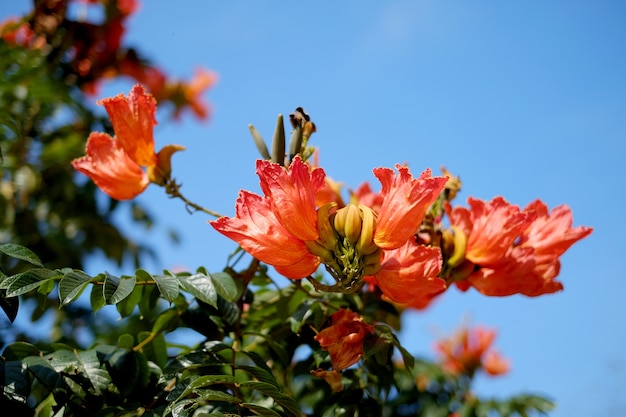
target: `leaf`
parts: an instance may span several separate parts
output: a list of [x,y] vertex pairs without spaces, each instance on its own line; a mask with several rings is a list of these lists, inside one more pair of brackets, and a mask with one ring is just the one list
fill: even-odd
[[144,287],[146,286],[142,285],[135,285],[131,292],[129,296],[126,297],[117,303],[116,307],[118,311],[123,318],[131,315],[142,299]]
[[195,392],[197,394],[200,392],[199,389],[204,388],[208,386],[219,384],[233,384],[237,382],[236,378],[230,375],[205,375],[197,378],[191,382],[179,396],[178,399],[182,399]]
[[60,281],[58,285],[59,297],[62,306],[66,305],[77,298],[92,279],[90,276],[79,270],[73,270],[66,273]]
[[237,286],[234,280],[231,275],[225,272],[219,272],[210,274],[211,279],[218,294],[228,301],[233,302],[237,300],[239,293]]
[[208,275],[202,274],[193,274],[195,275],[183,276],[177,276],[179,282],[182,289],[186,291],[217,309],[217,293],[212,279]]
[[282,416],[278,413],[272,410],[254,403],[242,403],[241,406],[247,408],[252,411],[256,413],[258,415],[265,417],[280,417]]
[[317,306],[320,304],[315,303],[313,299],[307,299],[300,305],[289,319],[291,325],[291,329],[293,333],[298,334],[303,325],[307,319],[307,318],[311,316],[313,312],[311,308],[313,306]]
[[43,267],[42,263],[38,256],[29,249],[23,246],[18,244],[7,243],[0,245],[0,252],[4,253],[10,257],[28,262],[39,267]]
[[[172,302],[174,301],[180,292],[179,285],[179,280],[175,276],[167,275],[150,276],[155,282],[161,294],[167,301]],[[136,272],[139,273],[140,269]]]
[[21,361],[0,361],[0,376],[2,395],[10,400],[25,403],[30,393],[31,384],[28,377],[27,366]]
[[53,368],[58,372],[73,375],[79,375],[86,379],[90,382],[90,386],[82,387],[77,387],[76,384],[70,384],[75,393],[80,396],[82,391],[86,389],[96,395],[101,395],[108,387],[111,382],[111,378],[108,372],[102,368],[101,364],[98,358],[96,350],[90,350],[78,352],[62,349],[51,353],[48,357]]
[[34,268],[27,271],[12,276],[3,282],[10,281],[10,282],[7,288],[6,297],[12,297],[23,294],[39,286],[45,282],[59,277],[59,273],[45,268]]
[[[94,284],[92,288],[90,296],[90,301],[91,307],[94,313],[98,311],[107,304],[104,297],[103,290],[99,284]],[[102,274],[98,276],[99,278]]]
[[68,388],[62,375],[55,371],[51,364],[43,358],[39,356],[31,356],[24,359],[24,363],[27,364],[29,372],[42,384],[51,392]]
[[293,398],[281,392],[273,385],[264,382],[254,381],[244,381],[239,384],[239,386],[254,389],[273,398],[276,403],[281,406],[288,415],[295,417],[299,417],[302,413],[298,405]]
[[0,307],[4,312],[11,323],[13,323],[17,315],[19,308],[19,297],[6,297],[6,290],[0,288]]
[[[158,335],[154,336],[150,342],[145,345],[141,349],[149,360],[153,362],[162,369],[166,366],[168,359],[166,339],[163,334],[159,333]],[[151,337],[151,332],[143,331],[137,335],[139,344],[143,342],[149,337]]]
[[178,312],[173,309],[169,309],[160,314],[156,320],[152,328],[152,333],[155,334],[163,332],[168,332],[173,330],[177,328],[180,317]]
[[36,346],[26,342],[20,341],[16,341],[7,346],[2,353],[3,358],[6,360],[22,360],[29,356],[36,356],[40,355],[40,351]]
[[132,291],[136,283],[136,277],[124,277],[121,279],[105,272],[105,277],[103,291],[104,298],[107,304],[116,304],[128,296]]

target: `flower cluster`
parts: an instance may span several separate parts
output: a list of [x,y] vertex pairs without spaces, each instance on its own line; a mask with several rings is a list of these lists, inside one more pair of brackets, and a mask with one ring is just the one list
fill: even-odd
[[[100,101],[111,119],[115,133],[115,138],[105,133],[93,132],[88,138],[86,148],[86,156],[76,159],[72,163],[75,169],[90,177],[100,189],[114,199],[123,200],[132,199],[145,190],[150,182],[163,186],[169,181],[171,172],[171,157],[174,152],[185,149],[180,145],[168,145],[155,154],[153,128],[157,123],[155,118],[156,102],[152,96],[146,93],[143,87],[136,85],[127,96],[120,95]],[[146,166],[147,172],[141,168]]]
[[455,252],[462,254],[448,259],[449,275],[463,291],[473,287],[485,295],[496,296],[505,296],[517,293],[532,296],[556,292],[563,288],[562,284],[555,280],[560,270],[559,258],[571,245],[590,234],[593,229],[581,226],[574,228],[571,209],[563,205],[557,207],[550,213],[546,205],[538,199],[522,210],[518,206],[510,204],[500,196],[489,202],[468,198],[469,208],[447,206],[446,210],[455,235],[448,240],[454,240]]
[[510,366],[508,360],[504,359],[499,353],[490,348],[496,336],[496,331],[480,327],[468,328],[464,327],[449,338],[438,341],[435,346],[436,351],[439,353],[443,368],[456,375],[467,375],[472,377],[476,371],[482,369],[488,374],[493,376],[505,374],[509,370]]
[[311,168],[297,156],[289,167],[263,160],[257,161],[257,169],[264,197],[242,189],[237,200],[235,217],[223,217],[210,223],[216,230],[237,242],[245,250],[259,260],[275,267],[278,272],[291,279],[308,278],[322,263],[336,281],[335,286],[326,286],[312,280],[316,288],[328,291],[354,292],[360,290],[367,277],[371,277],[391,301],[404,304],[418,303],[426,295],[442,292],[447,284],[437,276],[441,267],[441,254],[439,248],[416,244],[414,236],[429,206],[437,199],[447,180],[443,177],[433,177],[428,169],[415,179],[407,167],[397,165],[398,175],[388,168],[376,168],[373,173],[381,183],[381,206],[373,208],[361,203],[350,203],[340,208],[333,202],[316,207],[316,196],[325,186],[326,174],[322,168]]

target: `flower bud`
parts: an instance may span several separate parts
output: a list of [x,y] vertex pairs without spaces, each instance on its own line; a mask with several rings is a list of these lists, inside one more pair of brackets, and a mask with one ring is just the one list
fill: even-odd
[[159,185],[164,186],[170,178],[171,174],[171,160],[172,154],[178,151],[185,150],[185,147],[181,145],[167,145],[159,151],[157,155],[157,164],[152,166],[148,166],[147,171],[148,177],[151,182]]
[[362,220],[361,219],[360,212],[357,206],[353,204],[348,204],[347,206],[338,210],[335,215],[334,224],[336,231],[342,236],[348,239],[348,241],[352,244],[357,242],[361,233]]

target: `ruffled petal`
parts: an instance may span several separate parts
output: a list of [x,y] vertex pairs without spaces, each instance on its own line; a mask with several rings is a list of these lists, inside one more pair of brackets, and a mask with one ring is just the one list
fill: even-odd
[[118,141],[104,133],[93,132],[89,137],[86,146],[86,156],[73,160],[72,164],[75,169],[90,177],[99,188],[111,197],[118,200],[125,200],[132,199],[145,190],[149,183],[148,176],[135,161],[128,156]]
[[302,240],[314,240],[318,238],[317,224],[316,203],[315,197],[317,193],[324,185],[326,176],[322,168],[315,168],[310,171],[309,166],[302,161],[298,155],[287,170],[282,165],[263,160],[257,160],[257,173],[260,178],[262,190],[271,203],[273,211],[280,222],[291,234]]
[[430,170],[425,170],[417,179],[412,176],[408,168],[404,166],[396,165],[399,174],[395,176],[393,170],[386,168],[374,168],[374,174],[382,184],[380,195],[382,202],[378,216],[378,222],[374,237],[375,244],[384,249],[394,249],[403,245],[410,237],[416,233],[429,207],[437,198],[449,178],[443,177],[432,177]]
[[236,205],[236,217],[222,217],[210,223],[216,230],[238,243],[241,247],[253,256],[263,262],[275,266],[287,266],[296,264],[310,254],[303,242],[292,235],[284,228],[271,210],[269,202],[259,195],[242,190],[239,195]]
[[385,251],[383,260],[381,264],[381,269],[375,276],[376,281],[385,296],[392,301],[402,304],[414,306],[418,308],[438,294],[446,290],[445,280],[437,277],[441,269],[442,262],[440,248],[422,246],[408,240],[405,245],[398,249]]
[[127,97],[122,94],[117,95],[116,97],[103,99],[98,103],[104,106],[111,120],[116,137],[130,158],[140,165],[146,167],[156,165],[157,159],[155,152],[153,133],[153,128],[157,123],[155,118],[156,102],[152,95],[146,93],[142,85],[135,85]]

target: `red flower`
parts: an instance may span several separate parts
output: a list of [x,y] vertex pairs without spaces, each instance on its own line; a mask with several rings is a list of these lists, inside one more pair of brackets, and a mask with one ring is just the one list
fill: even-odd
[[[114,199],[122,200],[131,199],[143,192],[151,181],[163,186],[169,179],[171,172],[171,154],[185,148],[179,145],[167,145],[157,155],[154,151],[153,127],[157,123],[155,119],[156,103],[153,97],[145,92],[144,88],[136,84],[127,97],[121,94],[113,98],[104,99],[100,102],[105,108],[111,119],[115,133],[115,138],[103,133],[94,132],[89,136],[86,147],[86,156],[76,159],[72,163],[75,169],[89,176],[99,188]],[[147,168],[147,172],[142,170],[142,166]]]
[[[461,281],[456,284],[465,291],[471,285],[483,294],[495,296],[504,296],[517,293],[532,296],[556,292],[563,288],[562,284],[555,280],[560,270],[560,262],[558,258],[574,243],[590,234],[593,229],[586,227],[571,228],[573,223],[571,210],[565,206],[559,206],[549,215],[546,205],[537,199],[522,211],[498,197],[488,203],[469,198],[470,210],[460,207],[446,209],[451,223],[457,227],[456,233],[463,233],[468,240],[464,258],[477,266]],[[467,269],[467,264],[460,266]]]
[[288,169],[268,161],[257,161],[257,170],[265,197],[244,191],[240,192],[236,207],[236,216],[232,218],[224,217],[210,223],[216,230],[239,243],[246,251],[261,261],[276,267],[278,272],[294,280],[311,275],[322,262],[337,282],[335,287],[319,286],[323,289],[350,292],[360,289],[366,276],[374,276],[388,298],[410,303],[423,294],[445,289],[445,282],[437,277],[441,264],[439,249],[420,246],[411,243],[428,207],[437,197],[446,182],[446,178],[434,178],[427,169],[419,178],[413,178],[406,167],[398,166],[398,177],[389,168],[376,168],[374,173],[382,183],[381,197],[385,200],[378,213],[363,204],[350,204],[339,209],[334,202],[316,209],[316,196],[325,186],[325,174],[322,168],[310,168],[297,156]]
[[331,357],[332,366],[334,371],[340,371],[356,363],[363,356],[363,343],[366,336],[374,331],[374,327],[362,321],[362,317],[355,313],[346,309],[342,309],[331,316],[331,325],[323,330],[314,337],[319,342],[322,348],[328,351]]
[[478,369],[483,369],[490,375],[500,375],[508,372],[510,366],[508,361],[502,357],[495,351],[490,349],[497,332],[490,330],[481,327],[477,327],[472,329],[463,328],[451,337],[447,339],[440,340],[435,346],[441,357],[443,368],[456,375],[464,374],[471,377]]

